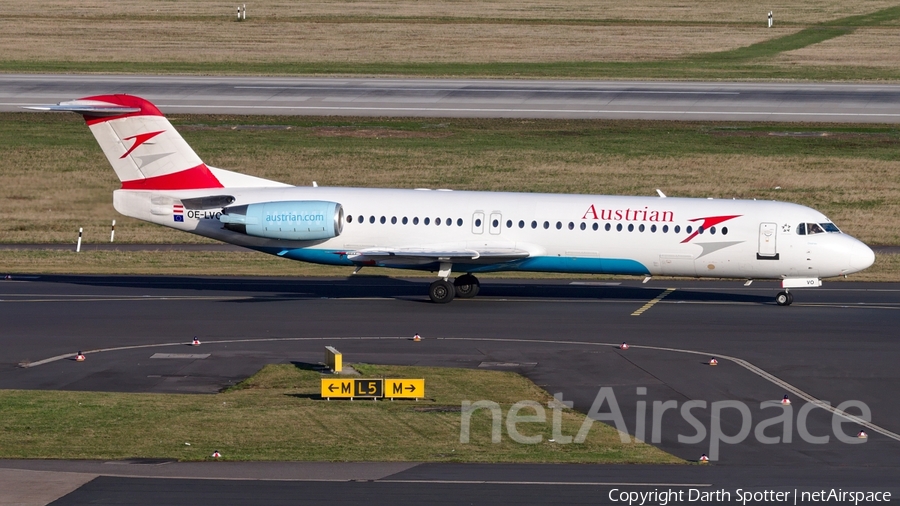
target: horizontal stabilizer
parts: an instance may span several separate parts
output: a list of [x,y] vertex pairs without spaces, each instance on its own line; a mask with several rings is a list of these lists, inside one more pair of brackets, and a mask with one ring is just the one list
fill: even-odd
[[37,106],[24,107],[26,109],[51,112],[72,112],[88,116],[104,117],[107,116],[116,116],[142,111],[139,107],[126,106],[113,104],[106,102],[91,100],[74,100],[76,101],[62,102],[55,105]]

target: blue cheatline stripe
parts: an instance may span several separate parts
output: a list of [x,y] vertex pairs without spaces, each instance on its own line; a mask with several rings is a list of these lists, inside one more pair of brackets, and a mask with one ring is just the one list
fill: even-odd
[[[523,260],[493,264],[476,264],[454,263],[454,272],[471,272],[520,271],[601,274],[649,275],[649,271],[642,263],[629,259],[587,258],[542,256],[528,258]],[[344,256],[337,254],[337,250],[329,250],[306,248],[283,249],[279,248],[258,248],[259,251],[295,260],[328,265],[350,266],[355,265]],[[438,262],[428,264],[403,266],[395,265],[391,267],[428,271],[437,270]]]
[[541,256],[528,258],[519,262],[514,270],[545,272],[579,273],[594,274],[615,274],[644,275],[649,274],[649,270],[642,264],[634,260],[627,259],[558,257]]

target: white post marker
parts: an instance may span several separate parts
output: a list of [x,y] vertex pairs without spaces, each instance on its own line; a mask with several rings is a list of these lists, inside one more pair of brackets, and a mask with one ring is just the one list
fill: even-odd
[[246,20],[246,4],[243,4],[242,15],[242,20]]
[[241,19],[241,8],[242,7],[238,6],[237,11],[237,20],[240,21]]
[[770,29],[773,25],[773,12],[771,11],[769,11],[768,16],[768,26]]
[[115,229],[116,220],[112,220],[111,230],[110,243],[113,243],[114,241]]
[[82,240],[83,228],[80,227],[79,230],[76,248],[76,252],[80,252]]

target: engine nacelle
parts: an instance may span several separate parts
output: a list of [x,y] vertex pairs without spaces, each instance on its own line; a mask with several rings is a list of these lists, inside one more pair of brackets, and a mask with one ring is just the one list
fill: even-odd
[[226,207],[222,210],[220,220],[226,229],[248,235],[266,238],[301,241],[322,240],[336,237],[341,233],[343,224],[343,210],[341,204],[324,201],[278,201]]

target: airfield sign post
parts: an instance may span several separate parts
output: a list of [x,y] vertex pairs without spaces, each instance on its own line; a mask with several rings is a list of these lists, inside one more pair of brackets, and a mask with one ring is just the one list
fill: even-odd
[[371,399],[375,400],[383,398],[398,399],[417,399],[424,398],[425,386],[425,379],[394,379],[372,378],[363,379],[355,378],[321,378],[320,397],[327,400],[336,399]]

